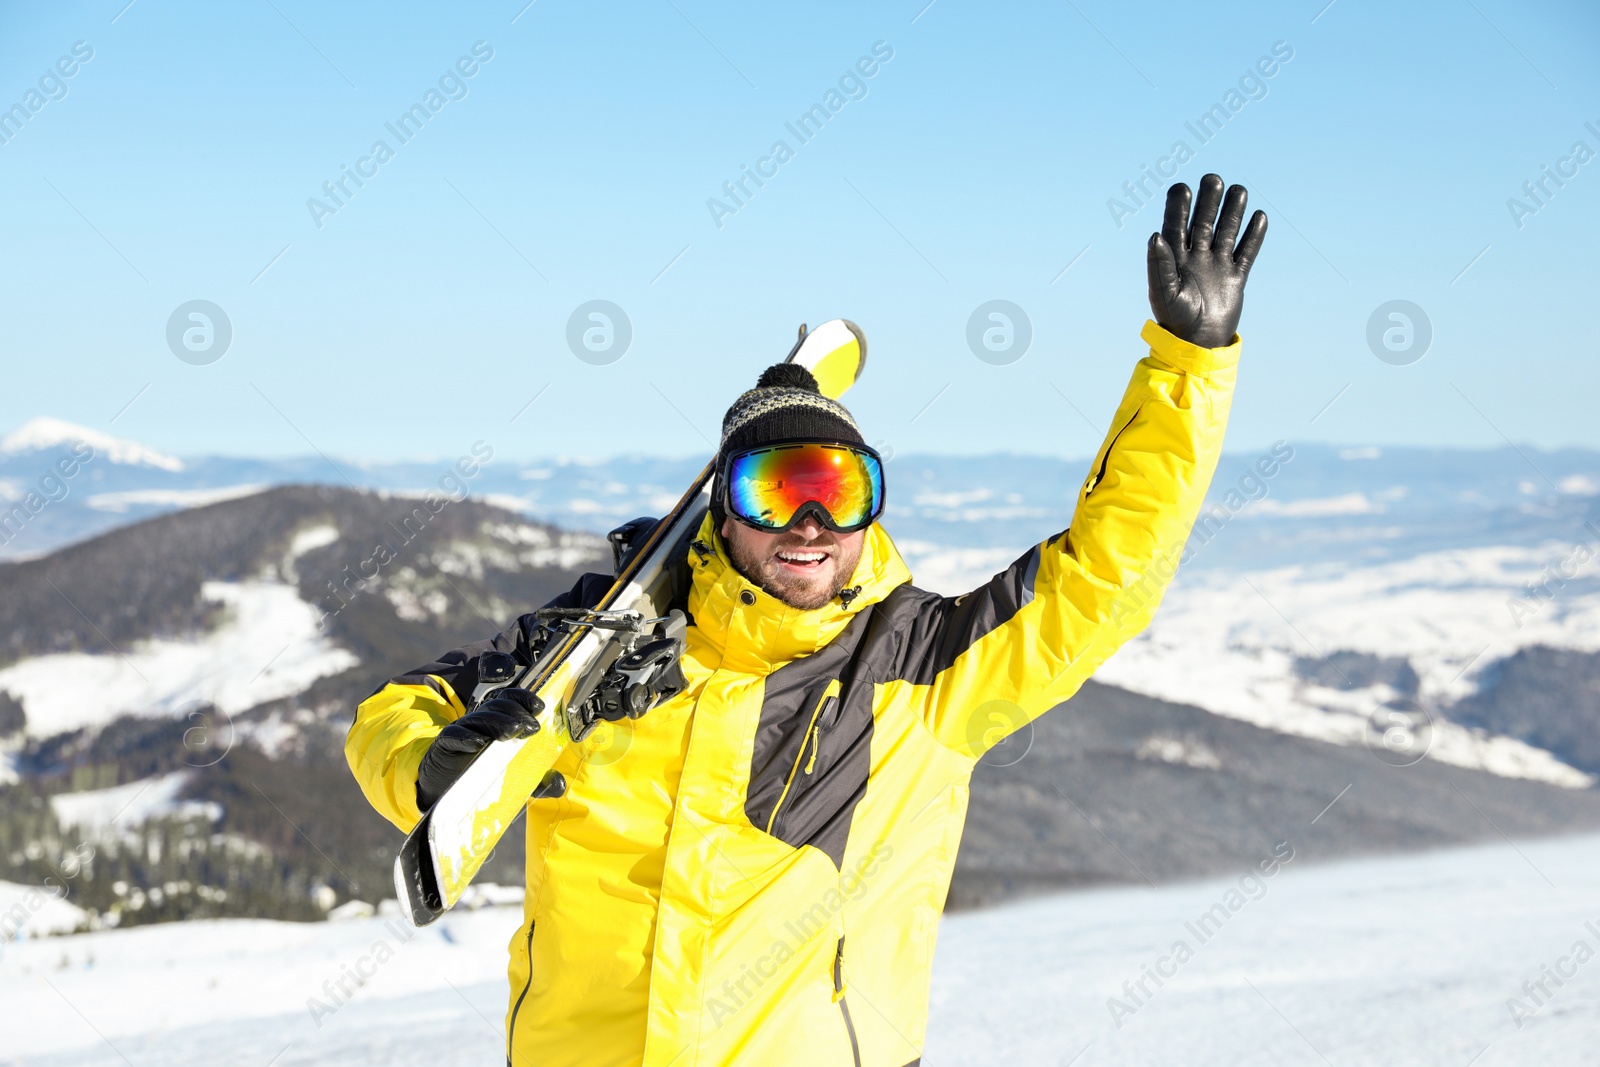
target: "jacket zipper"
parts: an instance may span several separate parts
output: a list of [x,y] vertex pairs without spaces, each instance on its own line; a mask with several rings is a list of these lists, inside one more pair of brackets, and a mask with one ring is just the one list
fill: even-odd
[[829,706],[830,700],[836,701],[840,686],[838,681],[834,680],[827,686],[814,709],[801,745],[767,825],[766,832],[775,836],[783,806],[791,791],[809,748],[811,757],[804,767],[804,773],[810,775],[815,769],[820,742],[820,722],[823,711]]
[[1097,471],[1086,486],[1084,491],[1086,495],[1094,490],[1105,476],[1111,452],[1120,438],[1137,418],[1142,408],[1142,404],[1111,439],[1106,448]]
[[861,1067],[861,1058],[858,1040],[846,999],[842,975],[842,966],[845,938],[841,936],[838,943],[833,969],[834,999],[839,1005],[851,1046],[853,1058],[854,1067]]
[[534,935],[535,923],[530,920],[526,941],[526,951],[528,966],[528,974],[524,988],[519,995],[513,1008],[507,1034],[507,1067],[512,1067],[512,1058],[515,1027],[524,1001],[530,989],[533,975],[533,968],[531,952],[531,943]]

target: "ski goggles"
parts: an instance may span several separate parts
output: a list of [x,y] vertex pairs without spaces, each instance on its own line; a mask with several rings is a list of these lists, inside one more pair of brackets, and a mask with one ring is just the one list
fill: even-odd
[[867,446],[822,442],[796,442],[750,449],[732,454],[725,461],[722,473],[725,511],[747,525],[769,532],[787,531],[807,515],[813,515],[822,526],[836,533],[850,533],[871,525],[882,513],[885,498],[882,465],[879,455]]

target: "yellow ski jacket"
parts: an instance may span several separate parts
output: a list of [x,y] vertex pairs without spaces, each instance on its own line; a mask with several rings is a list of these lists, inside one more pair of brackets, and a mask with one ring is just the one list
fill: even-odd
[[[917,589],[887,533],[872,526],[853,580],[860,593],[811,612],[789,608],[745,580],[730,564],[708,518],[689,557],[692,581],[684,692],[636,721],[603,725],[556,763],[570,783],[566,796],[528,803],[526,919],[510,944],[507,1058],[512,1067],[709,1067],[726,1064],[898,1067],[920,1061],[936,932],[964,824],[971,770],[988,747],[1072,695],[1114,650],[1148,623],[1173,572],[1218,460],[1235,380],[1239,343],[1211,351],[1181,341],[1151,322],[1142,331],[1151,353],[1138,366],[1079,496],[1070,528],[1040,543],[981,588],[953,599]],[[484,650],[525,651],[526,622],[393,681],[361,705],[347,742],[348,763],[373,805],[404,831],[420,820],[414,790],[417,765],[435,733],[462,713]]]

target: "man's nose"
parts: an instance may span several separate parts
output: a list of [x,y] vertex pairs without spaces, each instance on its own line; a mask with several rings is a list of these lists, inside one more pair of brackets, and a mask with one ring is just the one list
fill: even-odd
[[814,515],[807,514],[793,529],[796,533],[808,540],[816,539],[821,535],[824,529]]

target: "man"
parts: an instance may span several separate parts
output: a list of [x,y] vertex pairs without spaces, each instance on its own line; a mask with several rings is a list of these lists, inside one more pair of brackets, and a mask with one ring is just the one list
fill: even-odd
[[[935,937],[964,823],[968,779],[976,761],[1002,737],[1070,697],[1113,651],[1147,624],[1172,573],[1219,456],[1235,378],[1243,287],[1267,226],[1257,211],[1239,241],[1246,191],[1206,175],[1189,225],[1190,189],[1171,187],[1162,232],[1149,240],[1150,355],[1141,361],[1079,494],[1071,527],[1041,543],[979,590],[953,599],[918,590],[878,519],[883,507],[883,470],[845,407],[821,396],[805,370],[773,367],[725,415],[714,505],[688,555],[686,690],[639,719],[570,749],[556,765],[571,783],[565,796],[528,802],[525,922],[511,943],[507,1062],[517,1067],[754,1064],[893,1067],[920,1062]],[[347,743],[348,760],[367,797],[394,824],[408,831],[486,743],[525,729],[530,697],[514,691],[464,715],[482,653],[492,648],[526,657],[529,616],[505,633],[394,680],[361,705]],[[610,580],[588,575],[562,604],[593,604]]]

